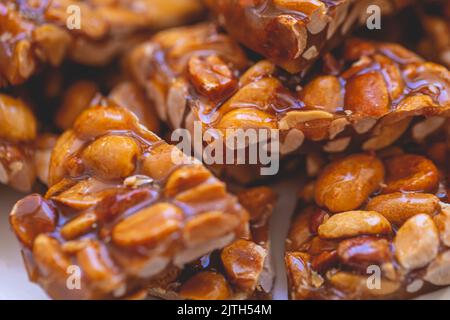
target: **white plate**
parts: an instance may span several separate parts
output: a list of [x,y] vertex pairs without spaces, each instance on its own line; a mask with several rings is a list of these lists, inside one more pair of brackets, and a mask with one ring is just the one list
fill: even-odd
[[[21,299],[48,299],[45,293],[36,285],[28,281],[28,278],[22,260],[18,243],[13,234],[9,226],[8,219],[8,215],[14,203],[24,195],[10,191],[5,186],[0,186],[0,296],[0,300]],[[298,183],[294,181],[286,181],[275,187],[279,194],[279,198],[278,205],[275,211],[271,225],[273,259],[277,276],[275,281],[274,298],[280,300],[287,299],[286,282],[286,276],[284,272],[284,242],[289,226],[290,217],[294,209]],[[418,299],[441,299],[450,300],[450,287],[421,297]]]

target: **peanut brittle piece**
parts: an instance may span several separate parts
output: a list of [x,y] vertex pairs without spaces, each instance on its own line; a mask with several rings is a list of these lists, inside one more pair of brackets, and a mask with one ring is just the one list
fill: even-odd
[[247,1],[235,0],[210,0],[206,3],[217,14],[219,22],[223,24],[231,36],[249,48],[259,53],[291,73],[297,73],[306,70],[313,62],[346,36],[357,26],[366,23],[371,11],[369,6],[379,8],[382,14],[392,14],[411,2],[407,0],[330,0],[251,0]]
[[423,149],[421,153],[408,153],[398,146],[377,153],[358,153],[341,155],[319,170],[317,177],[305,184],[299,195],[298,213],[294,216],[286,243],[285,263],[288,276],[290,299],[400,299],[411,298],[450,285],[450,251],[449,247],[450,205],[448,201],[447,175],[449,167],[438,154],[449,154],[448,145],[443,152],[436,153],[436,146],[429,150]]
[[274,276],[270,260],[269,220],[276,201],[276,194],[269,187],[255,187],[238,192],[238,197],[242,205],[246,208],[250,215],[250,233],[244,237],[233,242],[227,246],[202,257],[194,262],[187,265],[182,269],[173,268],[166,271],[163,275],[152,282],[149,286],[149,295],[170,299],[216,300],[221,299],[270,299]]
[[60,299],[91,299],[137,297],[152,279],[171,267],[179,268],[212,251],[226,246],[248,233],[249,214],[239,203],[236,197],[227,192],[225,184],[218,180],[202,165],[166,143],[139,123],[137,117],[126,109],[105,100],[101,104],[85,110],[77,119],[73,126],[59,138],[52,153],[48,178],[49,190],[45,196],[34,194],[19,201],[11,212],[10,223],[23,247],[23,255],[30,279],[43,287],[50,297]]
[[449,37],[450,29],[450,4],[448,1],[434,0],[430,0],[420,4],[420,13],[419,13],[423,28],[425,33],[419,45],[419,51],[428,58],[450,67],[450,41]]
[[409,127],[414,118],[447,117],[450,113],[450,71],[443,66],[423,60],[419,56],[397,44],[370,41],[361,39],[350,39],[335,57],[328,54],[323,57],[322,70],[305,79],[288,75],[266,59],[253,64],[231,38],[220,32],[214,24],[202,24],[194,26],[172,29],[158,33],[149,41],[139,46],[130,54],[128,65],[137,82],[146,89],[149,98],[153,100],[159,117],[173,129],[186,128],[192,132],[197,123],[203,131],[211,130],[224,136],[228,129],[276,130],[279,134],[281,155],[306,150],[312,145],[330,153],[341,152],[354,145],[366,150],[379,150],[394,143]]
[[1,32],[0,49],[0,87],[23,83],[43,65],[59,66],[66,56],[79,63],[98,66],[107,64],[122,51],[152,31],[167,27],[178,25],[191,21],[200,15],[203,9],[200,0],[135,0],[102,1],[88,0],[84,1],[74,0],[26,0],[24,1],[9,1],[0,3],[0,28]]

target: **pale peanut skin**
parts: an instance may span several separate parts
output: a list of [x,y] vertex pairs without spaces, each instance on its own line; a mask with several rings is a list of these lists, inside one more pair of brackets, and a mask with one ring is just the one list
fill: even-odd
[[392,232],[391,225],[387,219],[379,213],[372,211],[349,211],[347,212],[339,213],[332,216],[321,225],[319,226],[318,231],[319,236],[325,239],[335,239],[351,237],[366,234],[387,234]]
[[407,269],[415,269],[426,266],[429,263],[437,256],[439,247],[439,233],[431,217],[425,214],[419,214],[406,221],[398,231],[394,240],[395,252],[397,258],[402,266]]

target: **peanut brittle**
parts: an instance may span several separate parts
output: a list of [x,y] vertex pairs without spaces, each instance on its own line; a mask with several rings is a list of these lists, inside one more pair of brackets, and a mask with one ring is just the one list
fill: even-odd
[[36,178],[36,172],[34,164],[34,144],[37,134],[37,122],[32,112],[26,103],[19,99],[14,98],[8,95],[0,93],[0,183],[8,185],[22,192],[29,192]]
[[[70,129],[78,116],[93,103],[101,97],[99,85],[94,81],[85,79],[81,79],[71,83],[68,87],[63,90],[58,108],[54,118],[54,122],[59,129],[65,130]],[[122,80],[113,86],[109,93],[108,98],[119,106],[126,108],[134,113],[139,119],[142,125],[154,133],[159,135],[160,125],[151,101],[147,98],[143,89],[131,81]]]
[[450,39],[449,35],[450,31],[450,2],[439,0],[430,0],[420,6],[420,14],[422,25],[425,31],[425,35],[419,46],[419,51],[424,54],[427,58],[432,59],[449,67],[450,67]]
[[371,11],[367,11],[369,6],[376,6],[381,9],[381,14],[389,14],[397,11],[411,1],[405,0],[301,0],[251,0],[247,1],[237,0],[208,0],[207,3],[212,10],[216,12],[219,22],[223,23],[230,35],[249,48],[256,51],[293,74],[304,71],[319,57],[352,31],[355,26],[365,23]]
[[[93,106],[82,113],[77,119],[72,129],[65,132],[58,140],[52,154],[48,179],[50,189],[44,197],[34,194],[19,201],[12,210],[9,221],[23,247],[23,256],[31,280],[38,283],[53,298],[75,298],[82,299],[135,297],[142,293],[152,278],[172,267],[179,268],[212,251],[227,246],[233,241],[248,233],[249,214],[238,202],[237,198],[227,192],[225,184],[218,180],[204,167],[193,159],[187,157],[173,146],[167,144],[140,124],[133,113],[108,101],[103,101],[101,105]],[[77,282],[72,278],[73,273],[80,276]]]
[[22,83],[30,77],[43,64],[58,66],[66,56],[79,63],[91,65],[104,65],[108,63],[119,53],[150,32],[162,28],[186,23],[199,16],[202,11],[202,6],[199,0],[140,0],[136,1],[126,0],[109,1],[79,0],[26,0],[22,1],[0,1],[0,29],[1,33],[0,48],[0,87],[10,84],[14,85]]
[[408,128],[413,118],[435,116],[448,117],[450,110],[450,71],[444,67],[424,60],[415,54],[395,44],[353,39],[348,41],[337,59],[330,55],[324,57],[322,71],[305,80],[286,74],[270,62],[263,60],[252,65],[236,44],[212,24],[202,24],[190,27],[172,29],[158,33],[152,40],[137,47],[129,57],[129,65],[136,79],[147,90],[148,96],[154,101],[159,117],[174,129],[182,127],[192,130],[196,121],[200,122],[203,130],[214,129],[222,133],[232,128],[268,130],[278,130],[281,142],[280,151],[282,155],[307,148],[312,143],[328,152],[342,152],[352,145],[360,146],[365,150],[378,150],[395,142]]
[[450,208],[448,193],[448,163],[449,147],[440,143],[420,154],[406,152],[400,146],[377,153],[358,153],[340,156],[320,170],[316,179],[304,184],[299,195],[298,213],[294,216],[286,244],[285,260],[288,277],[290,299],[400,299],[409,298],[450,285],[450,244],[449,240]]
[[204,256],[194,262],[187,265],[182,269],[172,268],[150,284],[149,289],[150,295],[171,299],[215,300],[220,299],[265,299],[270,298],[273,281],[273,273],[270,258],[270,248],[268,224],[276,199],[274,192],[269,187],[256,187],[238,192],[240,203],[246,208],[250,215],[250,234],[221,249]]

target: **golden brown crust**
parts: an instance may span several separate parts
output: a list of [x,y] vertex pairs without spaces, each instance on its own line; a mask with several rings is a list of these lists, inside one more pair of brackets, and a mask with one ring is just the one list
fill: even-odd
[[203,9],[200,0],[144,0],[132,1],[128,0],[112,1],[44,0],[34,1],[11,1],[0,4],[0,24],[2,31],[2,45],[0,49],[0,87],[23,83],[43,65],[59,66],[66,56],[79,63],[96,66],[108,64],[119,53],[152,31],[189,22],[201,15]]
[[240,239],[235,241],[221,249],[204,256],[190,264],[186,265],[184,269],[170,269],[151,283],[148,290],[150,295],[168,299],[216,300],[223,299],[270,299],[274,275],[271,265],[269,231],[269,220],[277,198],[276,194],[269,187],[256,187],[243,190],[237,194],[240,202],[248,211],[250,215],[250,233]]
[[[444,176],[449,167],[441,162],[436,164],[423,155],[405,153],[400,149],[390,153],[386,150],[377,154],[357,154],[343,155],[320,170],[317,179],[312,181],[315,201],[302,192],[297,214],[293,220],[286,244],[285,260],[289,283],[289,295],[291,299],[401,299],[414,297],[439,287],[450,285],[448,252],[448,213],[450,207],[446,191],[447,181]],[[444,154],[449,154],[447,146]]]
[[[280,154],[292,153],[313,142],[329,153],[342,152],[352,145],[359,145],[365,150],[379,150],[392,144],[409,128],[412,118],[438,116],[447,117],[450,113],[450,73],[445,67],[426,61],[399,45],[358,39],[349,39],[337,59],[329,55],[324,56],[323,70],[308,80],[299,79],[285,74],[268,61],[260,61],[248,68],[250,64],[243,51],[228,37],[211,24],[203,24],[190,27],[177,28],[159,33],[150,41],[141,45],[133,51],[129,58],[131,70],[139,84],[146,89],[148,95],[154,102],[160,118],[174,128],[192,129],[194,121],[200,121],[203,130],[214,129],[223,132],[227,129],[278,129],[281,137]],[[422,139],[428,128],[434,127],[433,126],[418,127],[417,136]]]
[[305,1],[281,0],[252,0],[248,1],[230,0],[210,0],[205,3],[217,14],[219,22],[223,24],[232,37],[249,48],[261,54],[276,64],[293,74],[307,70],[316,59],[320,57],[340,39],[346,36],[357,26],[365,22],[368,16],[367,8],[371,5],[379,6],[384,14],[391,14],[412,1],[384,0],[371,1],[337,0],[330,1],[312,0]]
[[[241,207],[236,198],[227,192],[225,184],[216,179],[207,169],[172,146],[168,145],[140,124],[135,115],[123,108],[109,105],[103,106],[92,106],[79,116],[72,129],[65,132],[57,142],[52,155],[48,180],[50,188],[45,197],[31,195],[18,202],[11,212],[10,219],[13,229],[21,240],[28,267],[32,269],[33,280],[38,283],[54,298],[123,298],[145,288],[149,281],[170,266],[180,267],[215,249],[221,248],[245,234],[249,217],[247,211]],[[71,290],[66,285],[68,267],[81,269],[81,290]]]

